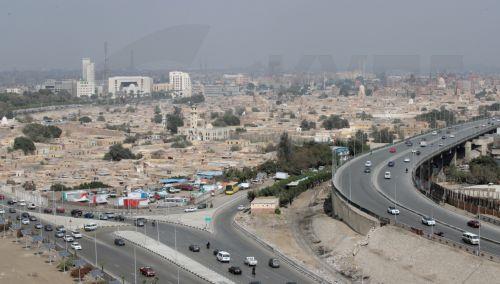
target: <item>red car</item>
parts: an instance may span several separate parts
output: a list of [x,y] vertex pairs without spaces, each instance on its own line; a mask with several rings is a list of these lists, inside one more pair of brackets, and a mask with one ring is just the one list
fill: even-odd
[[396,153],[396,148],[395,147],[391,147],[390,149],[389,147],[389,152],[392,153]]
[[44,208],[43,212],[46,213],[50,214],[54,211],[50,208]]
[[141,267],[139,270],[141,274],[147,277],[153,277],[155,276],[155,272],[152,267],[146,266],[145,267]]
[[61,207],[57,207],[56,209],[56,213],[60,213],[61,214],[65,213],[65,208]]
[[467,225],[474,228],[479,228],[480,226],[480,222],[477,220],[471,220],[467,222]]
[[4,200],[5,199],[5,195],[1,194],[0,195],[0,200]]

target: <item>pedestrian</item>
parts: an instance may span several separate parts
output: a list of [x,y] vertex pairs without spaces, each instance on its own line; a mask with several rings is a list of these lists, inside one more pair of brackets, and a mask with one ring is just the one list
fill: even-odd
[[255,276],[256,274],[256,268],[254,265],[252,268],[252,275]]

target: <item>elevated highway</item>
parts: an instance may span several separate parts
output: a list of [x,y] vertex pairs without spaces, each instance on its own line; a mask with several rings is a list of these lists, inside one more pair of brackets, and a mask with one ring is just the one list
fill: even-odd
[[[495,131],[500,125],[500,121],[494,121],[490,125],[487,120],[481,120],[441,129],[440,133],[428,133],[409,139],[414,145],[408,146],[403,142],[388,146],[357,157],[344,164],[336,171],[333,181],[334,189],[356,206],[382,219],[386,218],[392,222],[401,223],[411,227],[423,230],[426,234],[432,234],[439,231],[444,233],[444,237],[461,244],[461,234],[466,231],[479,235],[482,239],[479,246],[471,246],[472,250],[479,249],[495,255],[500,255],[500,227],[483,222],[481,228],[477,229],[472,228],[466,225],[470,218],[444,208],[421,193],[416,187],[414,182],[415,172],[418,166],[443,152],[454,148],[481,135]],[[434,218],[437,222],[436,226],[427,226],[421,223],[421,216],[429,216]],[[401,211],[399,215],[392,215],[387,212],[388,206],[394,206]],[[365,163],[368,159],[372,164],[370,173],[364,173]],[[420,147],[419,143],[424,138],[427,142],[427,147]],[[391,178],[387,179],[383,176],[388,170],[391,174]],[[395,154],[388,151],[391,147],[396,149]],[[393,161],[395,165],[391,167],[388,166],[389,161]],[[420,151],[420,155],[416,155],[415,150]],[[441,138],[446,135],[446,139]]]

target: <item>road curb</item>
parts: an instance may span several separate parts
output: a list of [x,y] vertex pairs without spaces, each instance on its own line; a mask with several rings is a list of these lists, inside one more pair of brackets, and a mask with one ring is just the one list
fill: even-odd
[[314,281],[318,283],[324,283],[331,284],[336,282],[331,282],[327,280],[313,272],[305,268],[294,260],[290,258],[280,251],[271,246],[265,241],[256,235],[249,231],[233,219],[232,224],[235,228],[248,237],[249,237],[255,241],[268,250],[274,253],[285,262],[297,271],[307,276]]

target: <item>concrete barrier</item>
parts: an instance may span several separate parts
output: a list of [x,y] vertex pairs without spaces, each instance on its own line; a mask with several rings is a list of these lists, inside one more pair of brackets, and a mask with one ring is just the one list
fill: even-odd
[[380,221],[376,218],[362,211],[348,203],[332,185],[332,192],[331,196],[332,200],[332,211],[334,216],[345,223],[351,228],[358,233],[363,235],[367,235],[370,230],[380,226]]

